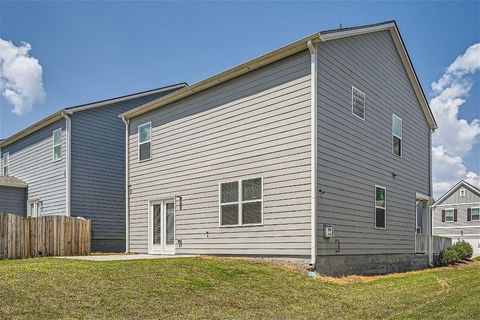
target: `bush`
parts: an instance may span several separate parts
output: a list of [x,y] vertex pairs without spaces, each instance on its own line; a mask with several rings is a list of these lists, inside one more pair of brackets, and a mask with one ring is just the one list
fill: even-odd
[[471,258],[473,254],[473,248],[469,243],[462,241],[458,242],[452,247],[457,251],[460,260],[466,260]]
[[439,263],[444,266],[446,266],[460,261],[460,258],[458,252],[453,246],[448,248],[441,251],[439,257]]

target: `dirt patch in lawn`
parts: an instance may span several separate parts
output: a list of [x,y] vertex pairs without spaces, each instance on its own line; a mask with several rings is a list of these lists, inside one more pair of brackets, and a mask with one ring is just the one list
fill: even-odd
[[[441,267],[433,267],[429,269],[424,269],[420,270],[397,273],[386,274],[382,275],[372,275],[366,276],[358,275],[354,275],[342,277],[332,277],[321,275],[316,276],[315,279],[322,282],[331,283],[342,285],[354,283],[365,283],[383,279],[403,277],[416,274],[432,272],[440,270],[457,269],[462,269],[467,267],[480,266],[480,261],[476,260],[461,262],[451,266]],[[448,287],[448,283],[444,283],[442,279],[438,279],[439,283],[446,288]]]

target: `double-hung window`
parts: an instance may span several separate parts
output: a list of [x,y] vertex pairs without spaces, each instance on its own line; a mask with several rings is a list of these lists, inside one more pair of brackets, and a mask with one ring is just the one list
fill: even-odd
[[9,152],[5,152],[2,157],[1,160],[1,174],[4,176],[8,176],[9,174]]
[[445,212],[445,222],[454,222],[454,209],[446,209]]
[[365,94],[356,88],[352,86],[352,114],[362,119],[363,120],[365,120]]
[[62,158],[61,140],[62,132],[62,128],[53,131],[53,161],[56,161]]
[[471,208],[471,221],[480,221],[480,208],[478,207],[476,208]]
[[138,127],[138,157],[139,161],[149,160],[151,157],[151,122],[148,122],[143,124]]
[[262,178],[254,178],[252,179],[248,179],[223,183],[220,184],[220,226],[258,225],[263,223],[263,183]]
[[385,229],[386,227],[386,189],[383,187],[379,186],[375,186],[375,227],[378,228]]
[[392,147],[393,153],[397,155],[398,156],[402,157],[403,148],[402,141],[402,119],[397,116],[394,114],[392,118]]

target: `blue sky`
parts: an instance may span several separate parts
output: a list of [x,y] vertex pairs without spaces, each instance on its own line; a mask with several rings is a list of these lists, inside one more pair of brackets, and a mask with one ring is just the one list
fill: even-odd
[[[32,111],[20,116],[11,112],[12,106],[4,97],[0,97],[0,138],[4,138],[54,112],[60,108],[141,91],[183,81],[193,83],[307,35],[317,31],[336,28],[342,23],[345,27],[396,19],[427,97],[432,98],[431,83],[440,79],[447,67],[470,46],[480,41],[480,2],[332,2],[182,2],[114,2],[1,2],[0,3],[0,37],[18,46],[22,40],[31,44],[30,56],[37,58],[43,69],[43,83],[45,94],[43,101],[35,103]],[[469,77],[473,85],[458,115],[468,121],[480,117],[480,77],[477,71]],[[471,151],[461,154],[467,170],[480,171],[480,148],[477,142]]]

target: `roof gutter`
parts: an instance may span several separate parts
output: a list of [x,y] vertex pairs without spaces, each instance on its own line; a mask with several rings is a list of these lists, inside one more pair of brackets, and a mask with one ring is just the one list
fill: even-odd
[[5,147],[21,139],[38,130],[63,118],[64,111],[63,109],[49,116],[41,121],[34,124],[1,141],[0,142],[0,148]]
[[121,114],[119,117],[129,119],[140,115],[190,95],[197,92],[202,91],[226,81],[234,78],[294,54],[307,49],[307,42],[310,40],[318,40],[319,33],[316,33],[269,53],[268,53],[216,75],[179,90],[160,98],[128,111]]
[[130,231],[129,208],[129,193],[130,189],[129,180],[129,120],[122,116],[122,120],[125,125],[125,214],[126,220],[125,231],[126,243],[125,252],[128,253],[130,252]]

